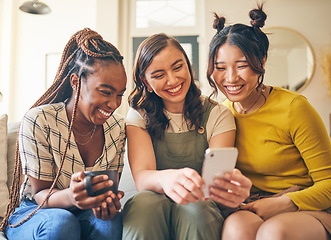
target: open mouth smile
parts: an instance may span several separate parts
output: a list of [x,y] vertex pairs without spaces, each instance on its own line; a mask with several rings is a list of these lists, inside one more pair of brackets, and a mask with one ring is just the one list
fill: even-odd
[[243,85],[238,85],[240,86],[236,85],[238,86],[224,86],[227,91],[230,92],[234,92],[239,91],[245,86]]
[[106,118],[109,118],[111,116],[112,112],[107,112],[99,108],[98,107],[98,111]]
[[183,84],[178,85],[177,87],[165,90],[168,92],[174,94],[178,93],[182,88]]

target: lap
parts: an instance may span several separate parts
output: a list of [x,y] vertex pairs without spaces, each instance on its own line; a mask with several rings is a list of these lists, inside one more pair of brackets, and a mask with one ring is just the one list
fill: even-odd
[[328,235],[325,229],[321,223],[314,217],[299,211],[300,212],[291,212],[279,214],[269,219],[262,224],[257,234],[258,239],[265,239],[265,237],[271,234],[279,235],[283,237],[283,239],[308,239],[321,239],[328,240]]
[[328,233],[320,222],[314,217],[303,212],[294,212],[282,213],[275,216],[264,221],[258,216],[255,213],[247,211],[239,211],[232,214],[226,219],[224,224],[223,235],[233,235],[235,230],[240,234],[252,237],[249,239],[276,239],[281,236],[282,239],[328,239]]
[[[6,229],[6,234],[9,240],[10,239],[61,239],[61,235],[62,237],[68,236],[74,239],[79,239],[80,231],[80,227],[78,221],[74,215],[69,211],[64,209],[56,208],[47,208],[43,209],[40,209],[30,218],[27,221],[16,227],[12,227],[8,226]],[[8,220],[9,224],[14,225],[19,223],[24,219],[36,209],[38,205],[36,203],[26,200],[21,203],[21,204],[9,218]]]
[[[160,194],[151,191],[141,192],[128,200],[123,209],[123,227],[124,239],[136,239],[136,235],[143,239],[153,239],[153,235],[159,239],[169,239],[169,232],[177,239],[181,239],[188,234],[191,234],[189,239],[200,239],[195,236],[203,236],[203,239],[219,239],[223,221],[223,217],[216,204],[212,201],[202,201],[195,203],[191,203],[184,205],[176,203],[163,194]],[[153,229],[149,227],[153,225]],[[147,234],[149,238],[145,238]]]
[[[15,228],[7,226],[6,233],[8,239],[82,239],[86,239],[91,235],[95,236],[99,239],[109,239],[110,234],[115,239],[121,239],[122,235],[122,219],[120,214],[116,216],[113,220],[104,221],[95,217],[92,210],[78,210],[74,212],[70,212],[69,210],[58,208],[41,208],[28,220]],[[14,225],[24,219],[35,210],[38,206],[36,203],[25,199],[21,204],[9,218],[9,224]]]

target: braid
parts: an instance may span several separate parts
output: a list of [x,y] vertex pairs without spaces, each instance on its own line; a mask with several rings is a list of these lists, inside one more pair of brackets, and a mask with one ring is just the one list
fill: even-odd
[[[63,102],[72,96],[72,89],[70,83],[70,78],[71,74],[76,73],[79,77],[78,85],[71,119],[69,125],[69,133],[60,165],[55,178],[45,198],[37,208],[23,220],[14,225],[9,224],[10,227],[15,227],[21,225],[34,215],[47,201],[56,185],[65,160],[65,157],[70,143],[70,139],[75,118],[80,94],[81,84],[82,78],[86,78],[87,75],[91,73],[91,68],[97,61],[102,62],[110,62],[122,64],[123,58],[117,48],[110,43],[104,40],[98,33],[87,28],[77,32],[70,38],[63,51],[58,69],[53,83],[37,101],[33,104],[32,108],[42,105],[54,103]],[[10,193],[10,201],[7,207],[6,213],[0,227],[0,231],[4,232],[8,224],[8,218],[19,204],[19,194],[22,171],[22,165],[19,153],[18,139],[16,143],[15,162],[15,167],[12,187]]]
[[9,216],[13,213],[15,209],[19,204],[19,191],[16,190],[20,188],[20,180],[18,181],[17,179],[21,179],[21,171],[22,165],[19,157],[18,142],[17,140],[16,144],[15,153],[15,166],[13,176],[14,174],[14,176],[10,192],[9,201],[5,215],[3,221],[1,222],[0,231],[4,232],[6,227],[8,224],[8,220]]

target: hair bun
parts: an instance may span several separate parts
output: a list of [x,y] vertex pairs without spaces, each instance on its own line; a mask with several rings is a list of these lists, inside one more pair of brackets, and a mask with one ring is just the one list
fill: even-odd
[[213,28],[217,30],[217,32],[220,32],[224,27],[226,19],[223,17],[219,17],[215,12],[214,15],[215,18],[213,22]]
[[265,24],[265,20],[267,19],[267,16],[262,9],[263,5],[263,4],[259,6],[257,7],[259,8],[251,10],[249,13],[250,18],[252,19],[250,23],[254,27],[262,28]]

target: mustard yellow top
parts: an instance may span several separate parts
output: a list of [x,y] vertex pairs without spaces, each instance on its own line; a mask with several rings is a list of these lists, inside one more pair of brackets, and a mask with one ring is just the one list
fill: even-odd
[[241,170],[244,175],[250,178],[253,184],[252,193],[261,190],[276,193],[286,189],[294,185],[305,188],[304,190],[287,194],[298,207],[301,210],[321,210],[331,207],[331,143],[324,124],[318,114],[305,98],[301,95],[278,87],[274,87],[264,106],[249,114],[240,114],[235,111],[233,107],[233,103],[227,100],[223,103],[230,108],[234,115],[237,127],[237,134],[236,145],[239,151],[237,168]]

